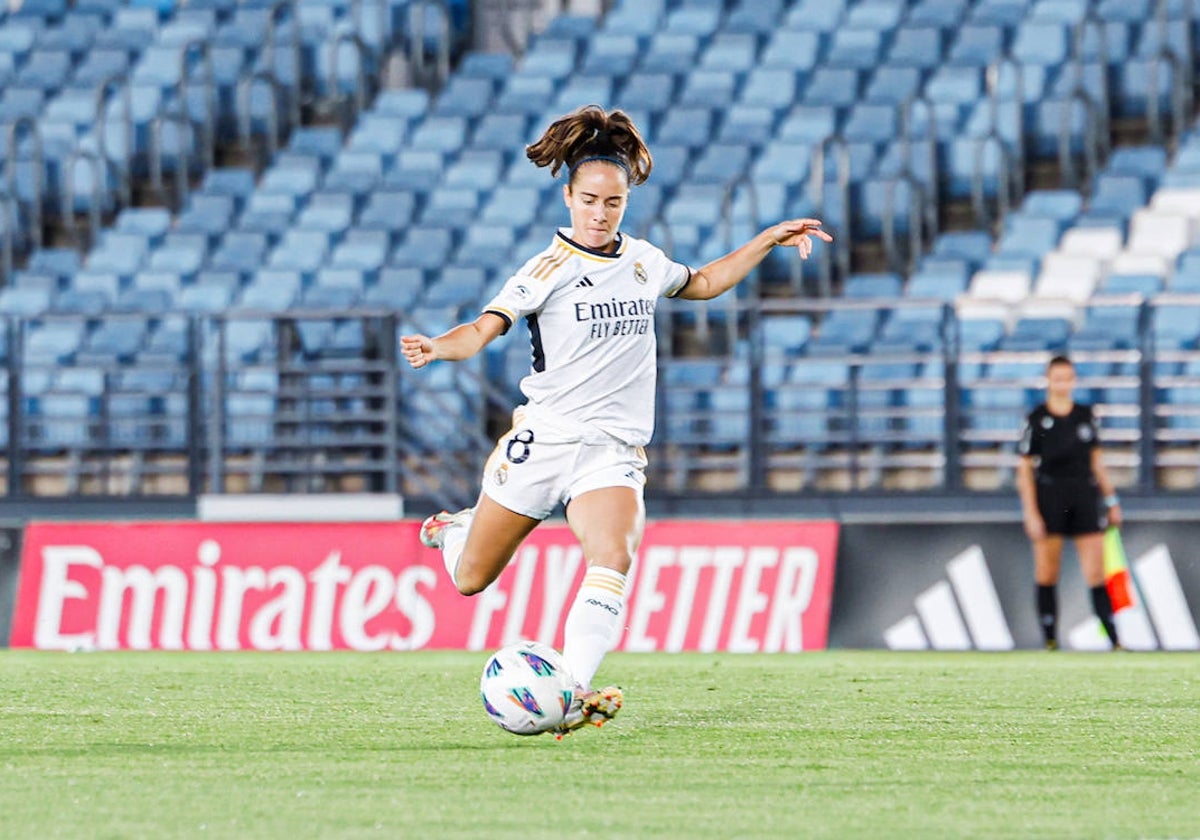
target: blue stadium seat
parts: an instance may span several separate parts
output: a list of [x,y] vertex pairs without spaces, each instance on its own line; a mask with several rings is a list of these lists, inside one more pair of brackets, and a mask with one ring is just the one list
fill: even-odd
[[766,68],[790,69],[806,77],[808,72],[815,67],[821,52],[822,36],[815,31],[786,27],[775,31],[760,57],[759,66]]
[[504,165],[504,155],[500,149],[478,150],[464,150],[455,162],[446,168],[443,178],[443,185],[447,187],[469,188],[485,192],[490,191],[500,180]]
[[775,140],[811,145],[836,134],[839,126],[837,111],[833,106],[797,105],[791,109],[778,128]]
[[695,148],[708,144],[714,125],[713,111],[704,107],[681,107],[669,110],[658,130],[656,139],[658,143],[684,146],[690,148]]
[[334,268],[352,268],[372,275],[381,269],[387,260],[390,249],[390,236],[387,231],[373,230],[351,230],[342,241],[333,251],[327,263]]
[[825,59],[825,65],[831,67],[847,67],[866,70],[873,69],[879,64],[884,41],[882,29],[873,27],[868,28],[850,26],[837,29],[834,33],[831,44]]
[[653,35],[637,68],[643,72],[654,72],[680,74],[688,72],[695,66],[700,40],[693,34],[674,32],[660,31]]
[[706,38],[714,34],[720,25],[722,13],[720,8],[711,6],[685,6],[668,10],[665,32],[697,36],[702,38]]
[[968,23],[960,28],[948,52],[948,60],[953,64],[976,66],[986,66],[1004,55],[1007,45],[1004,27],[995,25]]
[[177,306],[183,312],[202,314],[214,314],[222,312],[230,307],[232,296],[230,289],[214,285],[195,285],[184,288],[178,297]]
[[865,98],[868,103],[882,103],[898,107],[919,94],[923,80],[924,70],[914,66],[889,66],[874,74],[865,91]]
[[829,3],[822,0],[802,0],[792,5],[784,22],[787,28],[813,30],[824,33],[832,32],[843,21],[847,4],[844,0],[833,0]]
[[1062,225],[1058,220],[1050,218],[1010,215],[1004,225],[1004,231],[997,243],[996,249],[998,253],[1009,255],[1021,255],[1039,258],[1054,248],[1062,232]]
[[969,270],[973,271],[983,264],[991,253],[992,243],[990,235],[981,231],[951,231],[940,234],[934,244],[933,253],[938,256],[964,260],[968,264]]
[[404,240],[393,252],[389,259],[389,264],[398,267],[416,267],[431,270],[437,269],[447,262],[453,246],[453,235],[450,229],[418,225],[409,228]]
[[781,314],[763,315],[761,327],[764,344],[768,351],[775,350],[794,356],[802,353],[809,339],[812,329],[812,322],[809,316],[802,314]]
[[770,108],[761,106],[741,105],[733,105],[727,110],[721,123],[717,138],[718,143],[762,147],[771,141],[775,133],[776,113]]
[[424,288],[423,272],[417,268],[396,268],[392,267],[383,269],[380,273],[380,280],[374,285],[368,286],[363,297],[363,304],[378,306],[398,311],[409,311],[414,307]]
[[758,39],[755,34],[733,33],[724,30],[713,38],[701,56],[700,69],[726,71],[738,74],[745,74],[757,65]]
[[969,17],[972,23],[997,25],[1010,29],[1015,27],[1028,17],[1030,13],[1031,0],[981,0],[971,11]]
[[852,106],[860,98],[863,73],[854,68],[818,66],[813,73],[804,93],[803,100],[804,104],[812,106],[831,106],[845,108]]
[[466,227],[475,216],[480,203],[480,193],[475,189],[467,188],[439,187],[430,193],[421,214],[421,224],[442,227]]
[[584,74],[607,73],[622,75],[627,74],[633,70],[641,53],[641,46],[636,35],[626,32],[614,32],[601,30],[591,39],[585,56],[579,68]]
[[507,53],[482,53],[472,51],[462,56],[462,61],[458,62],[458,76],[489,79],[499,82],[509,77],[512,72],[512,56]]
[[852,108],[841,133],[843,138],[849,143],[864,142],[874,144],[878,151],[882,151],[884,145],[896,136],[898,128],[897,123],[897,110],[893,105],[859,104]]
[[846,279],[843,294],[846,298],[895,298],[900,296],[902,283],[899,276],[892,273],[878,273],[874,274],[853,274]]
[[1082,196],[1075,190],[1059,190],[1041,189],[1030,191],[1026,196],[1019,212],[1026,216],[1051,218],[1065,224],[1075,219],[1082,209]]
[[528,121],[523,114],[486,113],[476,124],[469,143],[472,148],[501,149],[519,146],[527,141]]
[[688,180],[695,183],[713,183],[727,185],[742,178],[750,162],[752,147],[742,144],[716,143],[703,148],[692,169]]
[[355,207],[353,196],[339,192],[317,192],[312,195],[307,204],[295,218],[295,229],[320,231],[336,238],[341,237],[353,223]]
[[765,106],[777,112],[782,112],[790,108],[795,101],[797,93],[797,75],[794,68],[763,66],[759,66],[750,71],[742,88],[739,102],[743,105],[754,105]]

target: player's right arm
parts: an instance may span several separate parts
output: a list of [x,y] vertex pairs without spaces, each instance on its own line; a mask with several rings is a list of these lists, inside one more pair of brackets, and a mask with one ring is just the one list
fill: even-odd
[[478,353],[492,341],[504,332],[508,325],[501,316],[486,311],[473,322],[459,325],[443,334],[433,338],[418,334],[401,337],[401,353],[414,369],[419,369],[435,360],[458,361],[470,358]]
[[1032,457],[1023,454],[1019,460],[1016,468],[1015,481],[1021,503],[1024,529],[1028,537],[1032,540],[1037,540],[1045,537],[1045,525],[1037,505],[1037,501]]
[[1024,529],[1029,538],[1036,541],[1045,537],[1045,524],[1037,504],[1035,472],[1033,459],[1040,451],[1035,431],[1035,413],[1026,418],[1017,447],[1019,459],[1016,469],[1014,479],[1021,503]]

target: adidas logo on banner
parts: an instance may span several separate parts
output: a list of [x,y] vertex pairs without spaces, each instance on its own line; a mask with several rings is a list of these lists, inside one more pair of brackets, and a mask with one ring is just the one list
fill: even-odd
[[[947,563],[946,569],[949,582],[940,581],[919,594],[915,600],[916,612],[887,628],[883,634],[889,650],[1012,650],[1014,643],[981,548],[974,545]],[[1123,646],[1132,650],[1200,650],[1200,637],[1166,545],[1158,545],[1130,564],[1138,587],[1139,603],[1116,614],[1115,618]],[[1067,632],[1067,648],[1078,650],[1106,650],[1110,645],[1096,617],[1091,616]]]
[[969,548],[946,564],[949,582],[940,581],[919,594],[915,601],[917,614],[908,616],[885,630],[884,638],[888,648],[895,650],[923,650],[932,648],[938,650],[1010,650],[1014,648],[1014,641],[1003,614],[998,596],[981,548],[976,545]]
[[585,276],[579,281],[575,284],[575,288],[594,287],[594,283],[589,277]]
[[[1137,589],[1135,604],[1115,614],[1114,618],[1122,645],[1129,650],[1161,650],[1174,651],[1200,649],[1200,637],[1168,548],[1161,543],[1131,562],[1130,566]],[[1069,630],[1066,637],[1069,647],[1078,650],[1104,650],[1110,646],[1097,618],[1090,617]]]

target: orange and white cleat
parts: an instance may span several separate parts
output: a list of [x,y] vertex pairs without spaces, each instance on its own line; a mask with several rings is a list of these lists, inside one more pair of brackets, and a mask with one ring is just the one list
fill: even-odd
[[614,718],[623,705],[623,691],[618,687],[610,686],[599,690],[579,693],[575,696],[562,724],[556,730],[556,739],[560,740],[566,735],[584,726],[590,725],[601,727],[607,722]]
[[444,510],[428,517],[423,521],[420,531],[420,540],[426,547],[438,549],[443,548],[443,534],[446,527],[469,522],[472,510],[468,508],[452,514]]

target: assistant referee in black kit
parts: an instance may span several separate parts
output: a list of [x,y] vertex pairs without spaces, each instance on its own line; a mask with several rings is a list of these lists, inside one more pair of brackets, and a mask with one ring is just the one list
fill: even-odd
[[1047,649],[1057,649],[1057,587],[1064,537],[1073,537],[1085,581],[1090,588],[1092,605],[1115,649],[1120,648],[1111,604],[1104,582],[1103,553],[1105,527],[1121,525],[1120,502],[1101,459],[1096,423],[1091,406],[1074,402],[1075,370],[1069,358],[1057,355],[1048,362],[1046,401],[1030,412],[1021,435],[1016,481],[1022,505],[1024,526],[1034,552],[1037,608]]

